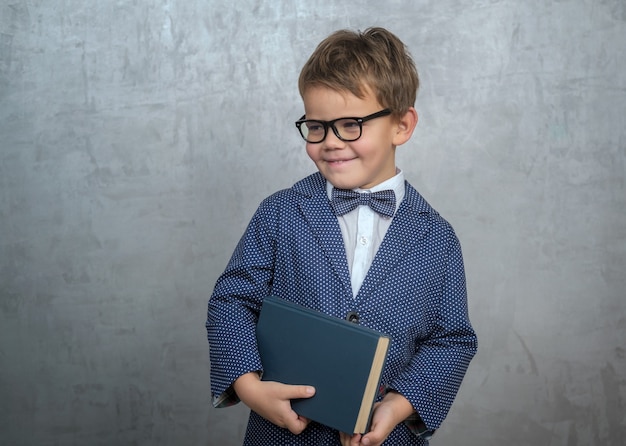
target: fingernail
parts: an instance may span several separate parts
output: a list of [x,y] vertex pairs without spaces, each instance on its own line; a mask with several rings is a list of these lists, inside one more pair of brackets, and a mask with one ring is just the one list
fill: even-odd
[[315,392],[315,388],[313,387],[306,387],[306,393],[309,395],[313,395]]

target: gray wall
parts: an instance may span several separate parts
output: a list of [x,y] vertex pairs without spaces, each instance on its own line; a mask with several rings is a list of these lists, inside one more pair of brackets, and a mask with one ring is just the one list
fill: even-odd
[[319,40],[335,29],[385,25],[410,46],[424,82],[416,105],[421,119],[412,141],[399,149],[399,163],[412,183],[455,226],[464,248],[473,321],[480,337],[480,348],[451,413],[432,445],[622,445],[626,440],[626,60],[626,2],[577,0],[299,1],[179,1],[0,1],[0,15],[0,443],[10,445],[145,445],[237,445],[241,440],[247,414],[244,407],[217,410],[210,407],[208,350],[204,330],[206,299],[260,199],[315,170],[292,123],[303,113],[296,86],[298,71]]

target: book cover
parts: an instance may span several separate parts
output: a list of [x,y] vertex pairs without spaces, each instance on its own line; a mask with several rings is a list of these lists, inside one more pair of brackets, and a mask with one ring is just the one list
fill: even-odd
[[346,433],[366,433],[368,428],[373,405],[378,389],[390,341],[389,337],[363,326],[346,321],[273,296],[268,296],[264,302],[257,326],[257,342],[263,366],[263,380],[302,385],[313,385],[317,392],[312,398],[292,400],[292,408],[300,415]]

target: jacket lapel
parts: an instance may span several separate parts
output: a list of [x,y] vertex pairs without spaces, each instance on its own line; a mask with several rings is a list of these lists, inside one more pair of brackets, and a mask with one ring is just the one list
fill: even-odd
[[388,276],[398,263],[405,257],[407,252],[427,234],[430,228],[431,214],[436,213],[413,187],[407,183],[405,198],[401,204],[386,234],[358,293],[356,299],[360,301],[367,298],[376,288],[383,279]]
[[318,172],[297,184],[293,188],[306,195],[300,202],[300,209],[310,228],[314,238],[318,241],[320,247],[325,254],[332,268],[340,279],[348,295],[352,296],[351,284],[343,240],[337,219],[331,208],[325,189],[325,181]]

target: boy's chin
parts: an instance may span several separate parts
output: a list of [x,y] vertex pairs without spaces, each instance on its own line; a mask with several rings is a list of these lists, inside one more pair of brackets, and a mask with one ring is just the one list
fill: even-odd
[[335,188],[340,189],[350,190],[358,188],[360,188],[360,185],[356,183],[347,181],[338,181],[333,179],[327,178],[326,178],[329,183]]

